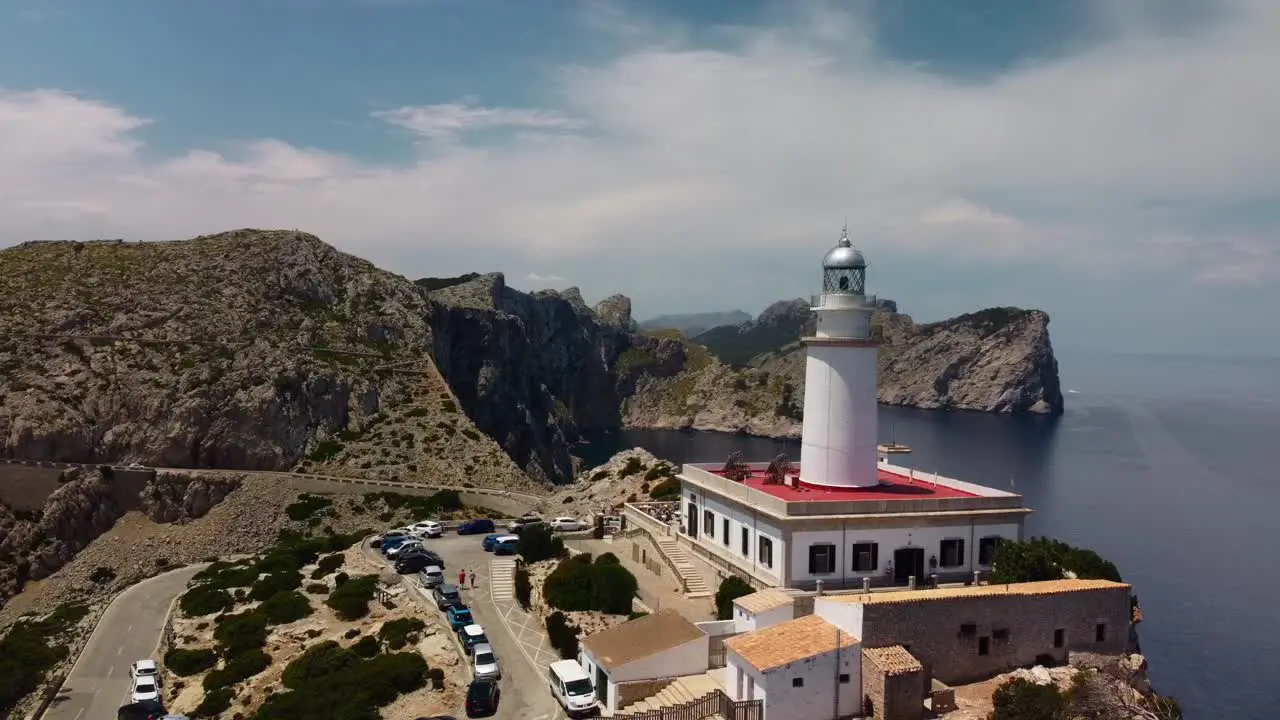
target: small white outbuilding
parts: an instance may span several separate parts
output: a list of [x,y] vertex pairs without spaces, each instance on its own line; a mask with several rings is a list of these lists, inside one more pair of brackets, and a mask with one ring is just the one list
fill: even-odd
[[[620,708],[619,697],[629,695],[623,689],[628,684],[706,673],[709,662],[709,638],[702,630],[674,610],[666,609],[635,619],[586,637],[583,641],[580,661],[596,687],[601,706],[613,713]],[[630,698],[623,697],[622,707]]]

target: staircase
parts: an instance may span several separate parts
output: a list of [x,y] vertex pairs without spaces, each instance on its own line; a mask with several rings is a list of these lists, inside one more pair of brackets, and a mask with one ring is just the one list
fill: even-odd
[[685,593],[686,597],[693,598],[710,597],[711,593],[701,575],[690,560],[687,554],[679,546],[677,540],[669,537],[660,537],[656,539],[659,550],[671,560],[681,578],[686,589]]
[[515,558],[492,558],[490,562],[490,575],[489,579],[491,599],[496,602],[511,600],[514,594],[514,580]]
[[624,716],[631,713],[638,713],[651,711],[666,707],[680,706],[703,697],[718,690],[723,690],[719,684],[707,674],[678,677],[673,682],[655,695],[621,709],[615,714]]

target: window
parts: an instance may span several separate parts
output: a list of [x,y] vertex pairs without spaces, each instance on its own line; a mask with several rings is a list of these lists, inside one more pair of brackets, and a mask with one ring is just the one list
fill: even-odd
[[855,543],[852,547],[852,570],[855,572],[871,572],[878,569],[878,543],[868,542],[870,543]]
[[744,526],[741,530],[741,551],[743,555],[749,557],[749,529]]
[[840,684],[846,684],[850,682],[850,674],[846,673],[840,673],[838,680]]
[[835,572],[835,545],[828,543],[810,545],[809,551],[809,574],[829,574]]
[[989,566],[993,564],[1002,538],[995,536],[990,537],[984,537],[979,540],[978,563],[980,565]]
[[723,532],[722,537],[724,545],[727,547],[731,544],[730,521],[727,517],[722,520],[722,526]]
[[704,510],[703,517],[703,521],[707,537],[714,538],[715,532],[714,514],[709,510]]
[[976,623],[963,623],[960,627],[960,635],[964,637],[971,637],[976,635],[977,626]]
[[979,656],[984,656],[989,655],[990,649],[990,638],[986,636],[978,638],[978,649],[977,651]]
[[943,567],[957,567],[965,564],[964,557],[964,539],[946,539],[941,542],[941,550],[940,565]]
[[769,537],[760,536],[758,546],[758,559],[760,564],[768,568],[772,568],[772,541]]
[[992,638],[996,640],[1004,641],[1009,639],[1009,628],[998,628],[992,630]]
[[804,686],[804,681],[802,677],[792,678],[792,688],[800,688]]
[[1063,648],[1065,645],[1065,629],[1059,628],[1054,630],[1053,641],[1053,648]]
[[1100,623],[1095,626],[1095,642],[1101,643],[1106,642],[1107,634],[1107,627],[1105,623]]

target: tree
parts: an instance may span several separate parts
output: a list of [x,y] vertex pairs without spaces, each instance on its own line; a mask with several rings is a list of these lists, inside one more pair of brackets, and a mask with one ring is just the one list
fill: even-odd
[[1055,684],[1039,685],[1023,678],[1014,678],[1001,685],[992,696],[994,709],[988,720],[1062,720],[1066,704],[1065,699]]
[[1095,551],[1075,547],[1049,538],[1040,537],[1022,541],[1004,541],[1000,543],[994,563],[991,581],[997,583],[1017,583],[1061,579],[1067,571],[1082,579],[1103,579],[1121,582],[1121,576],[1114,564],[1102,558]]
[[539,561],[561,557],[566,553],[562,539],[554,536],[549,528],[544,525],[534,525],[524,528],[520,535],[519,548],[520,554],[527,563],[534,563]]
[[727,620],[733,618],[733,600],[740,597],[751,594],[755,591],[748,582],[737,576],[729,576],[722,581],[715,595],[715,602],[717,610],[717,620]]
[[528,610],[530,606],[532,590],[531,581],[528,571],[524,567],[516,568],[514,579],[514,591],[515,597],[522,609]]

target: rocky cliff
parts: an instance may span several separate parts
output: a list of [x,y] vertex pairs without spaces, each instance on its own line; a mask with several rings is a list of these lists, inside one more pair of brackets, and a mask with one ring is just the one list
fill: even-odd
[[[918,325],[887,303],[872,318],[881,337],[879,401],[887,404],[933,409],[952,409],[999,413],[1058,414],[1064,409],[1056,362],[1048,335],[1048,315],[1038,310],[994,308],[936,323]],[[777,328],[802,329],[810,319],[805,303],[779,304],[766,322],[758,321],[735,331],[719,330],[698,337],[711,343],[711,348],[670,336],[664,339],[683,343],[688,361],[673,372],[677,353],[668,350],[665,359],[650,351],[637,351],[627,360],[637,369],[634,392],[624,402],[624,421],[634,427],[706,429],[775,437],[798,437],[802,421],[805,353],[797,341],[742,362],[740,347],[752,352],[782,337]],[[713,354],[716,349],[740,362],[738,368]]]

